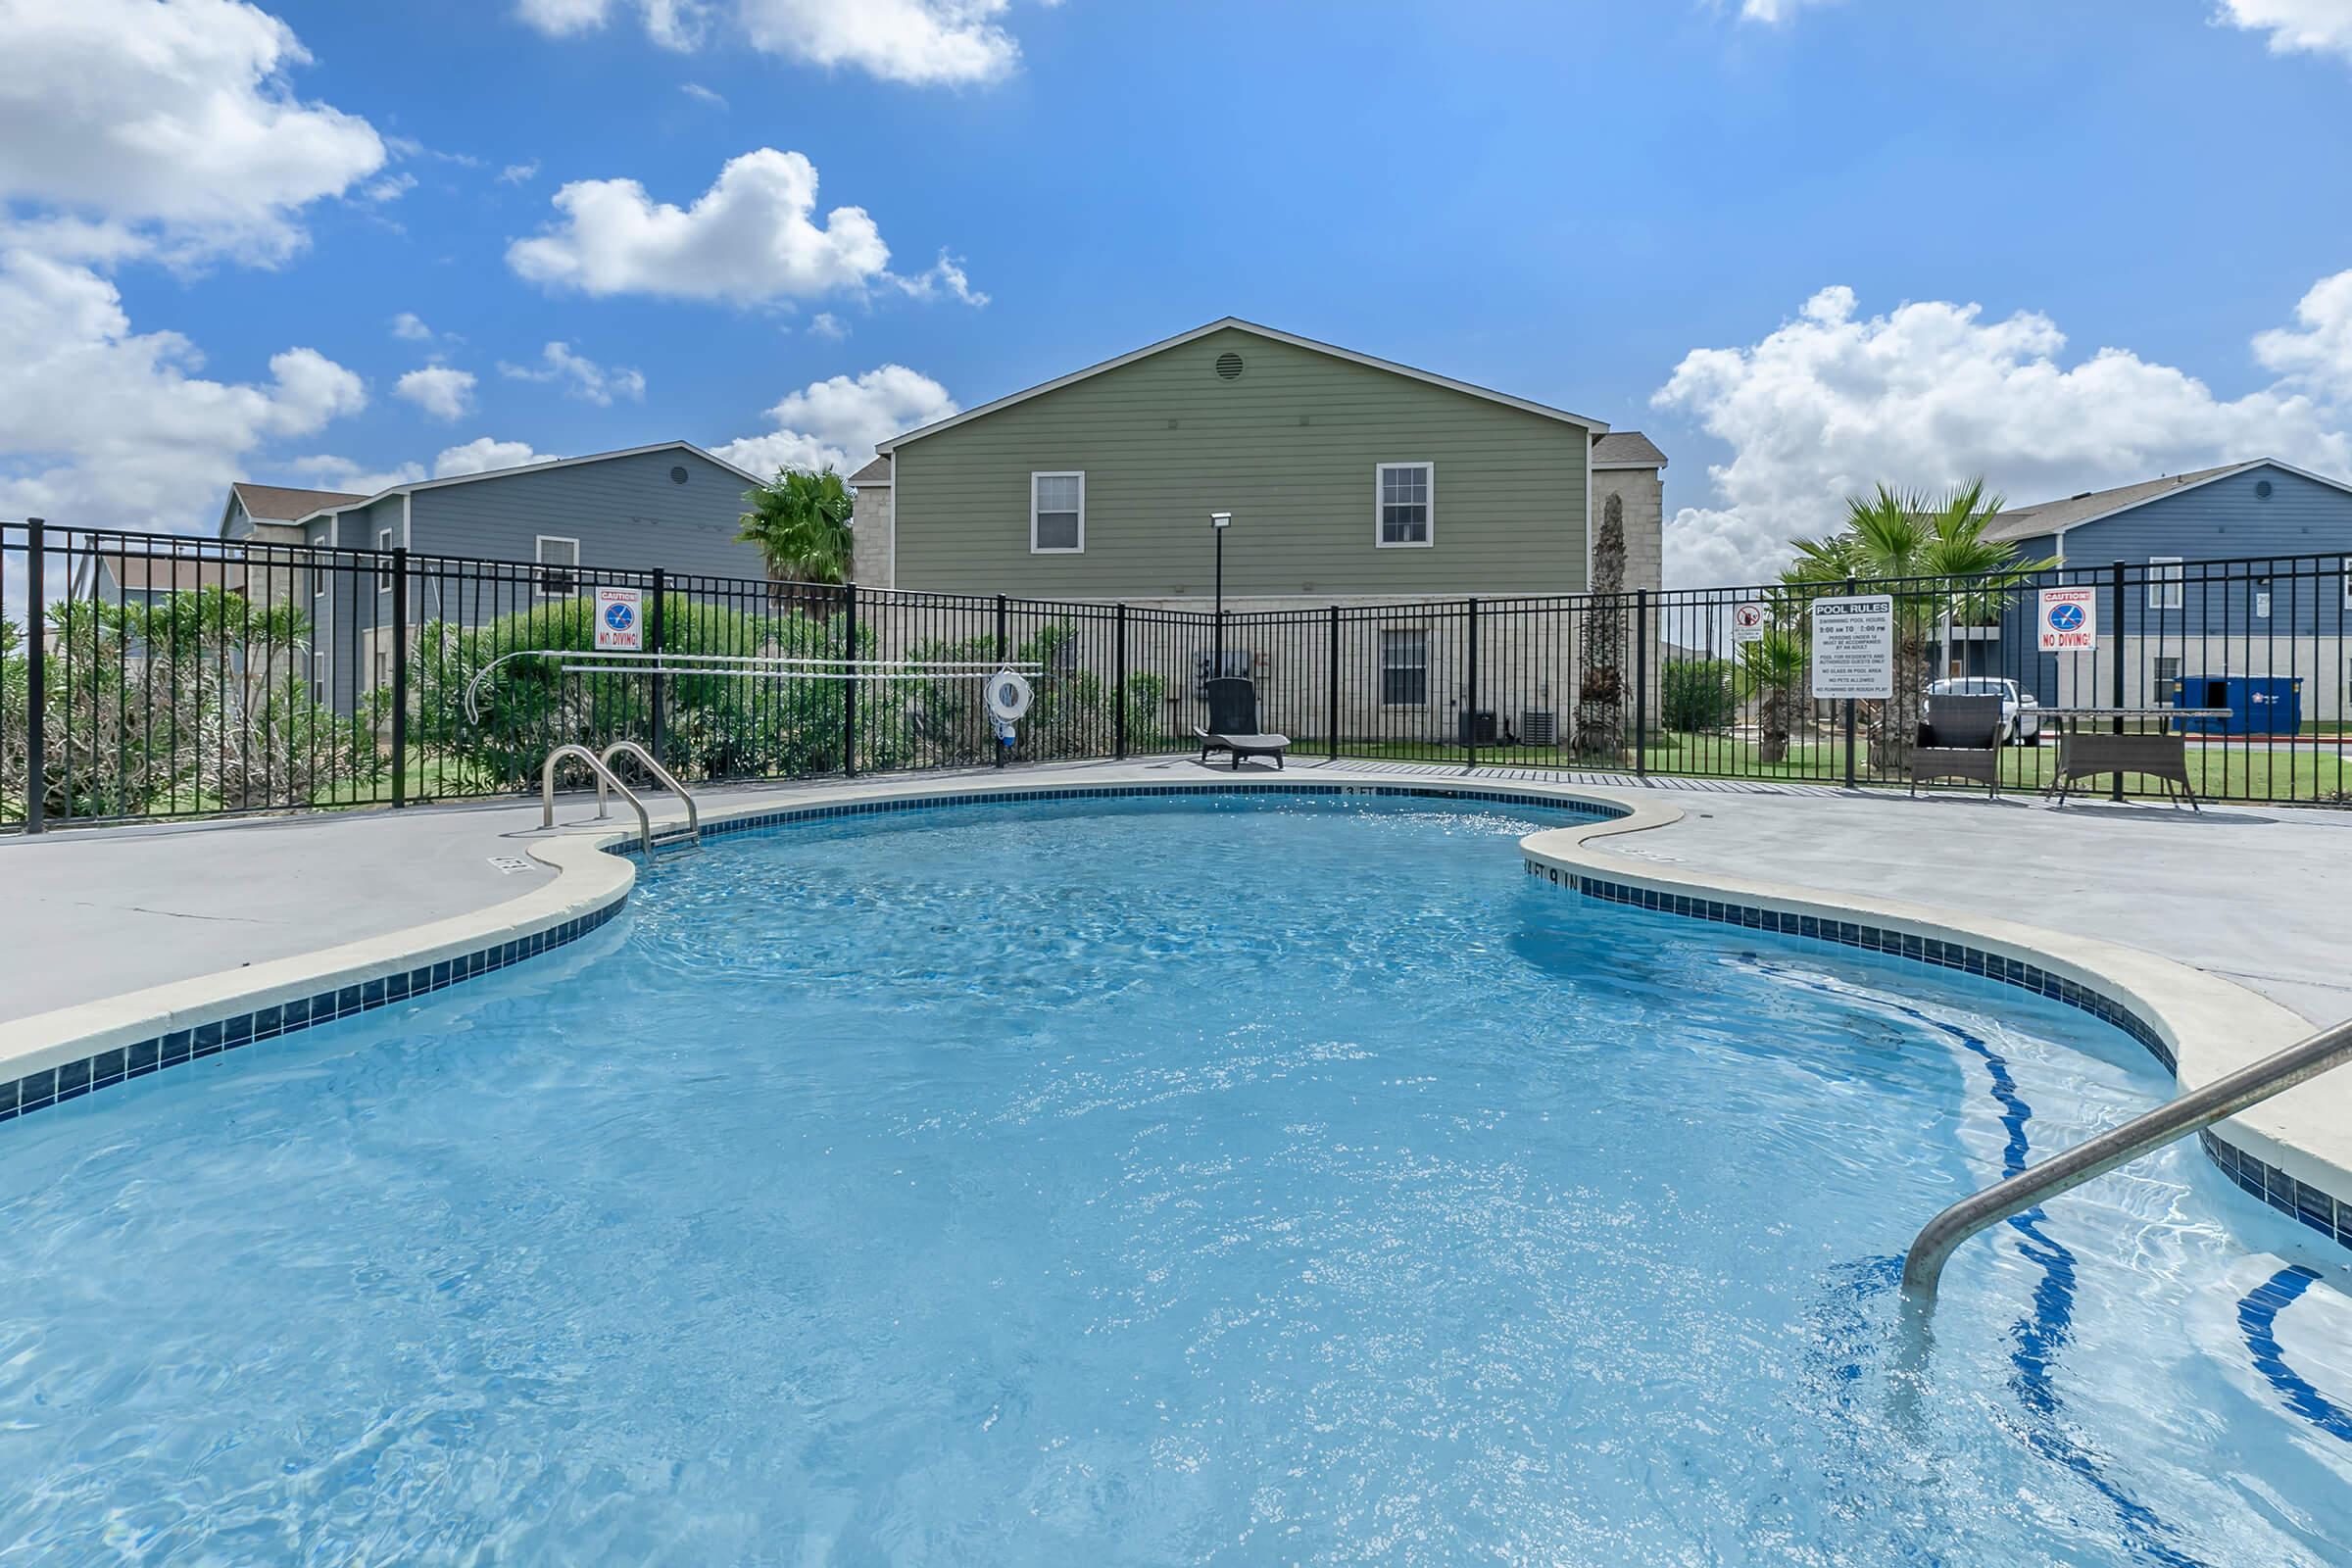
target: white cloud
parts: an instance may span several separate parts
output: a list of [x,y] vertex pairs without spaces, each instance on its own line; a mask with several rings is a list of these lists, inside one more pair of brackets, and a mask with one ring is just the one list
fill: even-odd
[[959,408],[939,381],[893,363],[855,376],[835,376],[787,395],[767,413],[778,428],[712,448],[717,456],[755,473],[769,474],[782,467],[818,468],[829,466],[847,474],[869,460],[877,442],[956,414]]
[[449,477],[483,472],[540,463],[559,461],[557,455],[537,453],[526,441],[501,441],[485,436],[465,444],[448,448],[439,453],[434,464],[434,477]]
[[990,82],[1011,74],[1019,60],[1019,45],[1001,24],[1011,0],[516,0],[517,17],[551,36],[570,36],[605,27],[614,17],[636,17],[656,42],[678,51],[696,48],[710,32],[716,13],[723,12],[755,49],[807,64],[862,71],[882,79],[923,85]]
[[451,367],[435,365],[409,371],[401,376],[395,386],[395,395],[415,405],[432,417],[454,421],[471,412],[476,378],[471,372]]
[[241,0],[5,0],[0,15],[0,199],[38,204],[150,230],[172,256],[192,258],[234,248],[247,262],[282,260],[304,241],[294,214],[311,201],[344,192],[384,165],[386,146],[364,119],[293,96],[284,73],[311,58],[285,24]]
[[427,342],[432,340],[434,333],[414,312],[402,312],[392,318],[389,324],[392,335],[405,341]]
[[604,27],[613,12],[634,13],[642,22],[650,37],[662,47],[687,52],[700,45],[710,9],[705,0],[517,0],[516,15],[526,24],[551,36],[568,36]]
[[541,167],[539,160],[532,160],[527,162],[507,165],[496,177],[499,182],[518,184],[528,181],[536,176]]
[[1792,20],[1797,12],[1807,6],[1825,4],[1827,0],[1741,0],[1740,14],[1742,20],[1774,24]]
[[889,252],[873,220],[861,207],[838,207],[814,223],[817,171],[804,155],[763,148],[729,161],[712,186],[687,208],[652,201],[642,184],[628,178],[567,182],[553,197],[563,219],[537,236],[513,243],[508,263],[522,278],[600,297],[627,293],[752,304],[859,289],[886,276]]
[[2198,377],[2112,347],[2066,365],[2064,334],[2048,317],[2028,312],[1986,321],[1979,306],[1934,301],[1906,304],[1884,316],[1860,318],[1852,289],[1833,286],[1816,294],[1797,317],[1750,347],[1694,350],[1682,361],[1652,404],[1687,414],[1735,450],[1731,462],[1710,468],[1717,504],[1682,510],[1665,528],[1669,584],[1740,583],[1769,577],[1786,562],[1790,538],[1834,531],[1842,519],[1842,498],[1880,482],[1933,489],[1981,473],[2020,504],[2265,455],[2336,474],[2352,469],[2352,401],[2337,401],[2352,380],[2352,286],[2339,275],[2305,296],[2296,330],[2261,335],[2256,354],[2285,379],[2234,399],[2221,399]]
[[175,331],[134,332],[113,283],[89,268],[21,248],[0,251],[0,515],[38,514],[83,526],[156,527],[178,532],[212,523],[222,493],[251,454],[279,439],[309,435],[367,404],[360,376],[310,348],[290,348],[270,359],[268,382],[225,382],[201,376],[202,355]]
[[2352,0],[2221,0],[2215,19],[2245,29],[2269,32],[2269,47],[2276,53],[2332,53],[2352,59]]
[[679,84],[681,92],[697,101],[721,109],[728,108],[728,101],[723,95],[700,83],[690,81]]
[[2253,344],[2258,361],[2289,382],[2340,407],[2352,410],[2352,269],[2317,282],[2296,305],[2296,326],[2267,330],[2254,337]]
[[959,260],[942,251],[933,268],[912,277],[893,277],[892,281],[910,296],[927,300],[945,294],[976,308],[987,306],[990,299],[988,295],[972,288]]
[[851,333],[851,328],[833,312],[821,312],[811,318],[808,329],[810,335],[835,341],[845,340]]
[[1019,59],[1018,44],[997,22],[1008,9],[1008,0],[740,0],[740,19],[756,48],[817,66],[858,68],[885,80],[924,85],[994,81],[1011,74]]
[[646,383],[641,370],[616,367],[608,368],[573,353],[567,343],[556,340],[545,345],[539,366],[529,367],[501,362],[498,369],[509,378],[541,383],[560,383],[567,394],[600,406],[610,406],[617,397],[642,402]]
[[366,203],[381,205],[397,200],[419,183],[415,175],[403,172],[384,174],[368,182],[360,189],[357,198]]
[[272,473],[301,480],[301,487],[326,489],[370,496],[398,484],[414,482],[427,477],[425,469],[416,463],[404,463],[389,470],[374,470],[353,461],[338,456],[318,455],[296,458],[274,466]]

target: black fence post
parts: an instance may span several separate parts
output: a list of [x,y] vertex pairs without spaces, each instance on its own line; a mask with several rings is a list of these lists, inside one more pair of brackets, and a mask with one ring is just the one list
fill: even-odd
[[1465,601],[1466,626],[1466,675],[1462,742],[1465,748],[1465,768],[1474,769],[1477,764],[1479,670],[1478,600],[1474,596]]
[[[1850,697],[1843,700],[1844,788],[1850,791],[1857,788],[1856,748],[1856,700]],[[1856,577],[1849,571],[1844,582],[1845,597],[1850,598],[1854,596],[1858,585]]]
[[1646,777],[1647,723],[1648,711],[1648,653],[1649,594],[1646,588],[1637,590],[1635,638],[1636,679],[1635,710],[1635,770],[1638,777]]
[[[2111,574],[2114,615],[2112,671],[2110,681],[2112,706],[2121,710],[2126,705],[2126,680],[2125,663],[2127,641],[2125,635],[2126,601],[2126,564],[2119,559],[2112,564]],[[2119,770],[2113,777],[2110,800],[2120,803],[2125,799],[2125,775]],[[2120,711],[2111,719],[2111,732],[2121,734],[2126,726]]]
[[[996,596],[995,657],[1001,667],[1008,657],[1008,606],[1006,596],[1001,593]],[[995,745],[995,767],[1004,767],[1011,748],[999,741]]]
[[1113,703],[1114,730],[1114,757],[1123,761],[1129,753],[1128,726],[1128,605],[1122,601],[1117,604],[1115,612],[1114,657],[1115,681]]
[[1327,673],[1327,745],[1330,761],[1336,762],[1340,756],[1340,712],[1341,609],[1335,604],[1329,611],[1329,642]]
[[392,805],[396,810],[407,805],[408,753],[410,564],[407,546],[396,546],[392,553],[392,698],[391,742],[393,777]]
[[669,765],[664,747],[666,728],[666,677],[660,672],[660,655],[662,649],[665,613],[666,570],[658,566],[651,572],[650,603],[644,620],[645,652],[657,656],[649,662],[654,667],[650,705],[650,733],[648,750],[665,766]]
[[46,780],[45,776],[46,662],[44,605],[45,585],[45,521],[39,517],[27,518],[27,612],[24,633],[26,640],[27,704],[26,714],[27,756],[24,830],[27,835],[44,831]]
[[849,677],[840,683],[844,694],[843,733],[844,776],[856,777],[857,722],[857,698],[861,679],[858,663],[858,601],[856,584],[844,585],[845,632],[845,658],[852,662],[844,667]]

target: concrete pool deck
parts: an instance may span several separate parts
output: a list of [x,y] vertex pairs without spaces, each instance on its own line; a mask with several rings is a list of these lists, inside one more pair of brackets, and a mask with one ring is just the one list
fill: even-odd
[[[1616,776],[1525,769],[1345,762],[1294,764],[1279,779],[1547,784],[1677,806],[1685,816],[1664,831],[1596,845],[1639,865],[1764,879],[1833,895],[1881,896],[2110,940],[2229,977],[2321,1025],[2352,1015],[2352,812],[2210,807],[2201,814],[2149,804],[2042,806],[2036,798],[1928,797],[1671,781],[1641,787]],[[0,1024],[145,988],[290,957],[493,907],[555,879],[530,847],[547,842],[536,803],[499,802],[277,818],[59,831],[32,838],[0,838]],[[1142,783],[1233,778],[1232,770],[1177,758],[1123,763],[1088,763],[712,789],[697,796],[713,812],[1021,782]],[[610,834],[626,816],[596,822],[586,798],[560,800],[557,835]]]

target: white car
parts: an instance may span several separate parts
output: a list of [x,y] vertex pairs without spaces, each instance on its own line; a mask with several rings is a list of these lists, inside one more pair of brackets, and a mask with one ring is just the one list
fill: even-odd
[[2002,743],[2021,746],[2037,744],[2040,738],[2041,718],[2037,696],[2021,692],[2015,681],[2004,678],[1981,677],[1960,677],[1940,680],[1931,683],[1927,694],[1931,701],[1937,696],[1998,696],[2002,702]]

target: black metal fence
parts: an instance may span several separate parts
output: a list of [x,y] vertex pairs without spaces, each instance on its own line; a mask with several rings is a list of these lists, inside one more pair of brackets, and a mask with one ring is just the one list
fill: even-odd
[[[2113,564],[1992,577],[1322,606],[1246,612],[898,591],[0,523],[0,828],[416,802],[522,792],[557,745],[639,739],[686,780],[766,779],[1181,752],[1194,746],[1206,679],[1221,672],[1254,679],[1264,725],[1295,737],[1294,755],[1877,786],[1905,784],[1916,728],[1933,683],[1956,680],[2004,695],[2010,787],[2048,784],[2063,726],[2133,724],[2182,736],[2192,785],[2212,800],[2343,804],[2352,596],[2342,557]],[[1814,603],[1860,594],[1891,600],[1892,696],[1851,702],[1815,698]],[[690,673],[616,668],[591,658],[598,586],[639,590],[647,649],[694,665]],[[975,678],[939,678],[930,666],[1001,662],[1035,667],[1036,700],[1009,750],[998,746]],[[2041,590],[2079,589],[2089,648],[2042,651]],[[717,673],[730,659],[765,673]]]

